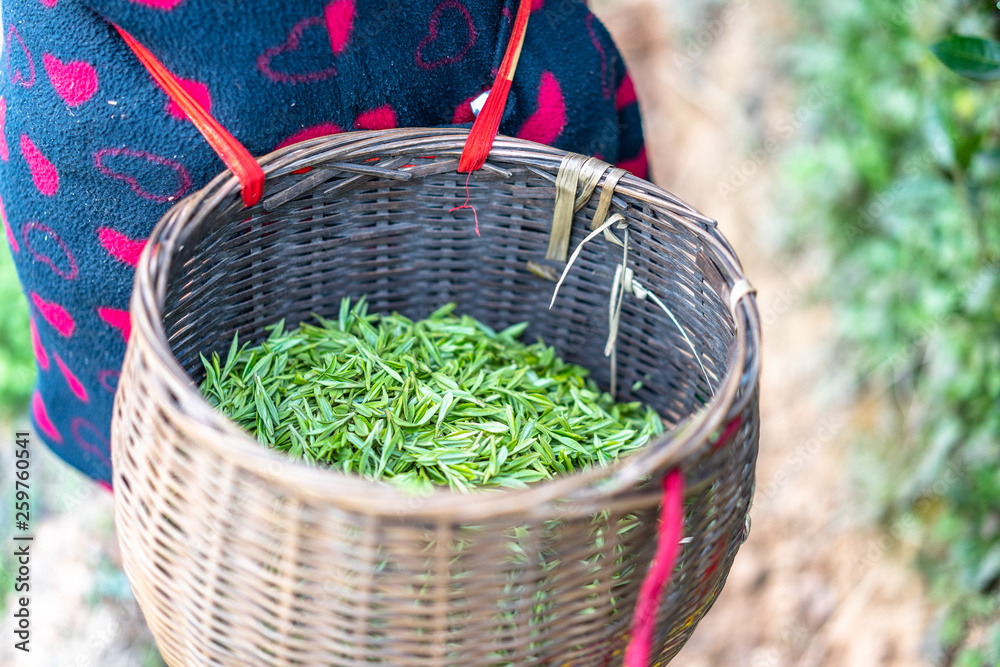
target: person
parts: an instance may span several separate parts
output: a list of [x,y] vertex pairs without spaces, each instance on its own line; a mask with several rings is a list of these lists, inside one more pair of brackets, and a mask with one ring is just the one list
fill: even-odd
[[[304,139],[348,130],[472,124],[475,100],[489,90],[505,51],[519,2],[515,0],[3,0],[4,42],[0,75],[0,214],[31,314],[31,333],[39,377],[29,408],[37,434],[66,462],[107,486],[112,478],[109,441],[114,391],[130,332],[128,307],[134,269],[151,228],[175,203],[205,184],[225,167],[185,114],[154,81],[122,39],[120,27],[152,53],[214,118],[256,156]],[[527,33],[499,129],[502,133],[601,158],[643,177],[647,176],[641,124],[634,88],[612,39],[582,0],[533,0]]]

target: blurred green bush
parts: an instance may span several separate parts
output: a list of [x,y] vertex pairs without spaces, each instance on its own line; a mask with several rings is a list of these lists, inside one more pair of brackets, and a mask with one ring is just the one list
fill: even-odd
[[[23,296],[6,240],[2,240],[0,251],[0,447],[12,447],[11,428],[7,422],[21,415],[27,405],[34,382],[36,369],[31,347],[28,310],[26,302]],[[0,559],[0,612],[4,611],[7,597],[13,590],[13,558],[5,553]],[[9,518],[9,508],[13,508],[13,485],[2,495],[4,511],[0,511],[0,518]],[[0,537],[7,539],[13,519],[3,522],[4,528],[0,528]],[[1,456],[10,452],[0,452]]]
[[909,521],[920,527],[920,563],[948,612],[938,631],[950,665],[1000,664],[1000,318],[1000,84],[968,80],[947,69],[930,47],[951,35],[997,38],[999,13],[995,3],[964,0],[791,0],[802,29],[788,62],[803,88],[821,87],[825,101],[808,133],[785,162],[785,196],[793,204],[792,244],[822,242],[830,251],[830,269],[825,291],[838,307],[838,333],[866,396],[879,396],[880,412],[855,458],[887,522]]
[[35,379],[36,368],[31,348],[28,309],[26,301],[22,293],[8,245],[4,239],[0,251],[0,422],[8,420],[21,413],[27,405]]

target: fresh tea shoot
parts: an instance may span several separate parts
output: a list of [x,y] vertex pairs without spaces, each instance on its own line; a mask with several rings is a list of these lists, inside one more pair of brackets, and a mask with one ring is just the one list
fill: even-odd
[[521,487],[559,474],[610,462],[642,445],[664,430],[658,414],[637,402],[616,403],[608,393],[601,392],[583,367],[565,362],[540,341],[529,346],[517,341],[527,322],[496,332],[471,317],[453,315],[454,303],[441,308],[425,320],[415,322],[401,315],[368,314],[364,297],[352,307],[349,299],[343,300],[337,321],[321,318],[287,332],[282,321],[268,328],[269,336],[259,347],[240,347],[235,336],[224,363],[215,353],[210,361],[201,356],[207,374],[200,388],[209,402],[264,444],[306,461],[375,479],[384,479],[421,492],[442,484],[461,491],[479,487]]

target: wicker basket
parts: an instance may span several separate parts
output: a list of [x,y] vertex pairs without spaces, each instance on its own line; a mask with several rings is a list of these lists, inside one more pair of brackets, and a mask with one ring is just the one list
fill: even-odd
[[[739,263],[713,223],[659,188],[628,175],[618,183],[611,210],[625,213],[631,235],[628,262],[636,279],[667,306],[693,342],[701,364],[675,323],[652,301],[625,296],[617,342],[618,397],[648,401],[672,427],[665,436],[618,463],[517,490],[412,497],[390,486],[298,464],[261,446],[204,402],[195,385],[203,376],[198,353],[224,353],[237,330],[241,341],[260,341],[268,324],[336,313],[342,297],[367,295],[372,312],[395,310],[419,319],[448,301],[495,328],[529,320],[528,338],[541,337],[569,361],[588,365],[598,383],[607,388],[610,368],[604,355],[610,291],[621,250],[599,237],[586,245],[549,311],[554,282],[525,269],[529,260],[544,265],[562,151],[499,136],[486,166],[468,179],[455,168],[467,134],[458,129],[404,129],[344,134],[312,140],[274,152],[260,161],[268,176],[263,202],[245,211],[236,180],[228,171],[176,206],[157,226],[139,264],[132,301],[132,331],[118,392],[112,433],[116,521],[127,576],[166,661],[173,665],[620,665],[639,586],[655,549],[660,479],[675,467],[686,477],[685,540],[658,616],[651,664],[664,665],[681,647],[718,594],[747,531],[758,436],[759,321],[753,296],[733,285],[745,284]],[[570,249],[586,235],[601,186],[574,218]],[[483,237],[475,236],[472,210],[459,209],[468,189]]]

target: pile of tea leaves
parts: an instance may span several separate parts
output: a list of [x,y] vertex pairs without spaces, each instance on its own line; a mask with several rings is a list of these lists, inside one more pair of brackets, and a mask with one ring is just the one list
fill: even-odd
[[345,298],[336,321],[316,317],[317,322],[286,331],[282,321],[268,328],[269,336],[259,347],[241,347],[235,336],[224,364],[216,353],[209,360],[202,356],[206,376],[200,388],[206,399],[263,444],[308,462],[395,483],[420,493],[441,484],[459,490],[496,486],[521,487],[559,474],[609,462],[644,445],[652,437],[663,432],[663,423],[654,411],[637,402],[616,403],[608,393],[601,392],[583,367],[566,363],[540,341],[529,346],[517,341],[528,324],[522,323],[497,332],[468,316],[454,317],[454,303],[441,308],[425,320],[415,322],[401,315],[368,314],[364,297],[353,305]]

